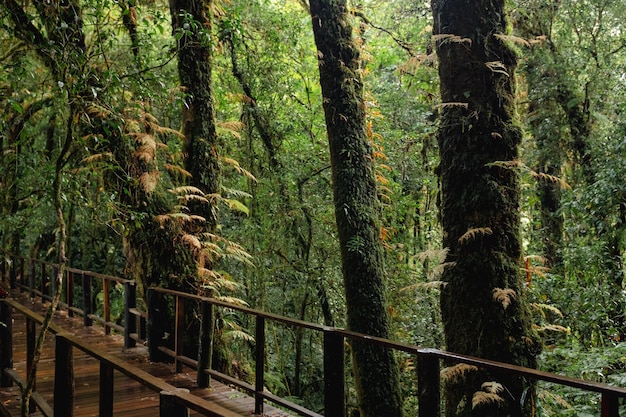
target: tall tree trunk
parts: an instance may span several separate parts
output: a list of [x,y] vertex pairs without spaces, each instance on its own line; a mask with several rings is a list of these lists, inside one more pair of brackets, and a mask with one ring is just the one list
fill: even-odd
[[[212,0],[170,0],[170,9],[174,36],[178,41],[178,70],[180,82],[187,95],[183,109],[183,133],[185,137],[185,167],[192,175],[191,184],[207,194],[219,193],[219,175],[218,150],[212,82]],[[202,216],[207,220],[207,227],[213,231],[217,223],[215,207],[198,205],[192,208],[193,212]]]
[[[513,123],[515,54],[504,43],[502,36],[506,30],[504,0],[434,0],[432,4],[434,19],[434,33],[437,45],[442,106],[438,136],[440,154],[441,214],[448,265],[442,277],[446,284],[441,293],[441,306],[447,350],[534,368],[539,347],[532,330],[530,318],[524,302],[520,260],[521,256],[519,203],[520,189],[517,160],[522,131]],[[533,398],[531,387],[522,379],[480,371],[452,372],[463,377],[446,379],[446,416],[516,416],[529,415],[529,404],[523,404],[522,398]]]
[[[352,29],[345,0],[310,0],[310,7],[314,34],[318,52],[320,79],[331,159],[335,213],[341,252],[347,312],[347,323],[351,330],[381,337],[389,337],[385,297],[382,246],[380,238],[379,212],[371,146],[366,136],[363,89],[361,78],[359,48],[352,36]],[[352,348],[358,397],[362,415],[366,417],[392,417],[401,416],[402,403],[399,392],[397,364],[390,350],[363,343],[353,343]]]

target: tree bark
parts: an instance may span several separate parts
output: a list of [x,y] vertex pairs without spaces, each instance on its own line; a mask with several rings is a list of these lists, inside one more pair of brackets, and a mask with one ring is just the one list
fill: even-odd
[[[514,123],[514,74],[517,58],[505,44],[502,37],[507,27],[503,0],[434,0],[432,4],[442,103],[438,136],[440,154],[441,218],[444,234],[443,243],[448,251],[443,279],[446,283],[441,292],[441,306],[447,350],[455,352],[534,368],[539,345],[532,331],[530,318],[524,301],[521,271],[520,215],[519,210],[520,188],[517,162],[521,131]],[[533,399],[532,390],[523,379],[481,371],[469,371],[456,378],[446,378],[446,416],[516,416],[529,415],[530,404],[522,398]],[[496,385],[482,385],[493,380],[504,388],[495,397]]]
[[[352,29],[345,0],[311,0],[310,5],[314,35],[318,51],[319,68],[331,161],[335,213],[342,260],[342,268],[346,298],[347,323],[350,330],[387,338],[389,334],[385,298],[382,244],[380,238],[379,211],[371,145],[366,137],[365,124],[365,110],[361,77],[359,49],[352,36]],[[390,350],[363,343],[353,343],[352,352],[354,361],[357,392],[362,415],[366,417],[401,416],[402,401],[399,394],[397,364]]]
[[[170,9],[172,20],[173,34],[178,42],[178,70],[180,83],[187,95],[183,109],[183,133],[185,137],[185,167],[192,175],[191,184],[207,194],[219,193],[219,175],[218,150],[212,82],[212,46],[211,29],[212,25],[211,10],[213,0],[170,0]],[[195,205],[191,211],[206,218],[208,229],[214,229],[217,223],[216,211],[214,207]]]

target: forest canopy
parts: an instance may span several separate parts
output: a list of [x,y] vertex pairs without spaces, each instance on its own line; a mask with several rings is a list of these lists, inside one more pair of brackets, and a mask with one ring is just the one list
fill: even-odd
[[[144,0],[44,1],[0,0],[0,247],[14,253],[137,280],[141,294],[151,284],[214,296],[293,318],[368,332],[353,314],[362,289],[373,290],[366,298],[382,303],[371,331],[399,341],[427,347],[472,349],[450,337],[449,322],[468,316],[471,288],[459,284],[459,276],[482,265],[476,254],[495,242],[503,248],[489,252],[491,271],[513,277],[490,283],[487,296],[498,302],[489,316],[515,314],[515,336],[529,341],[523,349],[531,366],[621,385],[626,379],[626,295],[624,285],[626,242],[626,38],[623,25],[626,4],[617,0],[514,0],[485,8],[501,18],[487,33],[468,14],[457,16],[442,1],[370,0],[236,0],[172,1]],[[307,335],[275,328],[273,349],[288,359],[270,361],[266,375],[270,391],[319,409],[320,341]],[[587,413],[595,399],[537,388],[537,403],[546,415],[558,415],[564,402],[577,413]],[[397,373],[390,385],[403,400],[399,412],[410,416],[417,404],[410,384],[412,359],[396,356]],[[246,324],[232,318],[234,343],[221,346],[224,357],[247,350]],[[349,392],[350,407],[356,407],[363,395],[358,383]],[[499,198],[512,200],[512,210],[489,211]],[[350,272],[367,271],[368,282],[350,276]],[[482,182],[505,193],[483,193]],[[236,365],[242,374],[250,371],[244,360]],[[463,216],[463,227],[448,227]],[[450,306],[460,309],[452,319]]]

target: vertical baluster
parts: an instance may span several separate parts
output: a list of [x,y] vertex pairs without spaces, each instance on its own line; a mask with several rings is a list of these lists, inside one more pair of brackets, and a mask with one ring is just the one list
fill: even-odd
[[81,272],[82,282],[83,310],[84,318],[83,320],[86,327],[92,326],[93,322],[92,321],[91,315],[93,311],[92,300],[92,292],[91,277],[83,272]]
[[44,262],[40,261],[40,269],[41,273],[40,290],[41,300],[42,304],[45,303],[46,299],[46,289],[47,285],[46,269],[46,265]]
[[[160,394],[160,417],[189,417],[189,410],[186,406],[182,405],[177,402],[177,398],[175,393],[170,391],[162,391]],[[181,391],[189,392],[189,390],[185,389],[178,389]]]
[[256,316],[256,327],[255,331],[256,343],[256,352],[255,385],[255,414],[263,414],[264,402],[262,395],[264,388],[264,371],[265,349],[265,321],[264,317]]
[[419,412],[419,417],[440,417],[440,368],[439,359],[437,355],[429,349],[421,349],[418,353],[417,360],[418,386]]
[[13,354],[12,331],[12,309],[5,301],[0,301],[0,321],[3,325],[0,328],[0,387],[8,387],[12,386],[12,380],[2,371],[5,369],[13,369]]
[[185,316],[184,312],[185,306],[185,301],[182,297],[176,296],[175,299],[175,315],[176,313],[175,322],[175,345],[174,349],[175,353],[175,372],[181,373],[183,364],[177,357],[184,355],[184,333],[185,327],[184,322]]
[[210,385],[210,377],[205,371],[205,369],[211,369],[211,364],[213,341],[214,319],[214,308],[212,304],[205,300],[201,300],[201,317],[199,343],[198,360],[197,381],[198,387],[205,388]]
[[324,411],[325,417],[345,417],[345,387],[344,354],[344,337],[331,328],[327,328],[324,332]]
[[137,319],[135,315],[131,313],[131,309],[136,308],[136,287],[134,283],[126,282],[124,285],[125,290],[124,295],[125,304],[124,311],[124,344],[126,348],[134,347],[136,345],[136,341],[130,335],[137,333]]
[[74,314],[72,309],[74,306],[74,272],[69,270],[67,271],[66,288],[66,300],[68,308],[68,316],[73,318]]
[[113,367],[112,367],[107,363],[101,360],[100,365],[99,392],[99,417],[113,417],[114,383]]
[[18,284],[20,288],[20,292],[22,291],[25,284],[24,274],[25,266],[25,262],[26,262],[25,258],[21,257],[20,256],[20,260],[19,277]]
[[72,417],[74,414],[73,410],[74,400],[74,386],[73,347],[64,336],[57,335],[55,339],[56,346],[55,349],[55,368],[54,391],[54,416]]
[[111,331],[110,324],[109,326],[111,313],[110,304],[110,281],[104,277],[102,281],[103,300],[104,306],[103,305],[104,313],[104,325],[105,335],[109,335]]
[[34,298],[35,296],[35,286],[36,276],[35,261],[32,259],[30,259],[29,278],[29,294],[30,298]]
[[602,393],[601,400],[601,417],[619,417],[619,403],[618,398],[616,395],[609,393]]
[[[35,353],[36,339],[36,325],[34,321],[26,318],[26,340],[27,376],[29,375],[33,366],[34,357]],[[36,405],[35,401],[29,401],[29,409],[31,413],[36,412]],[[33,377],[32,389],[34,393],[37,389],[36,373]]]
[[16,283],[17,267],[16,265],[17,259],[14,255],[13,257],[12,255],[11,260],[9,267],[9,282],[11,290],[16,288]]

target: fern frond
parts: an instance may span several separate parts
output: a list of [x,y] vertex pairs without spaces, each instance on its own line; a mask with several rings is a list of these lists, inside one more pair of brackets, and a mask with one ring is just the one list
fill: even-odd
[[434,280],[437,278],[441,277],[445,271],[446,268],[453,267],[456,265],[456,262],[445,262],[436,266],[429,272],[428,277],[430,280]]
[[185,243],[195,250],[198,251],[202,248],[202,245],[199,239],[195,236],[191,234],[184,234],[181,239]]
[[495,393],[482,391],[478,391],[473,394],[472,401],[472,407],[473,409],[482,405],[485,405],[504,402],[504,399],[499,395]]
[[552,183],[556,184],[563,189],[571,190],[571,186],[565,181],[559,177],[545,173],[540,172],[536,172],[531,170],[530,173],[532,177],[538,180]]
[[443,381],[449,383],[456,383],[461,381],[465,378],[467,374],[478,370],[477,366],[461,363],[455,365],[441,369],[440,376]]
[[147,145],[141,145],[133,154],[137,159],[146,163],[146,164],[150,163],[154,160],[155,154],[155,149]]
[[437,105],[436,107],[439,108],[455,107],[459,107],[464,109],[468,109],[469,107],[469,103],[463,102],[445,102]]
[[437,280],[435,281],[431,281],[416,283],[406,287],[403,288],[402,287],[400,291],[409,291],[421,289],[440,289],[446,286],[448,282]]
[[492,229],[489,227],[484,227],[480,228],[474,228],[470,229],[464,233],[461,237],[458,238],[458,244],[462,244],[475,237],[481,235],[492,235],[493,233]]
[[491,393],[498,394],[504,391],[504,387],[499,383],[495,381],[487,381],[489,382],[485,382],[481,385],[481,389],[486,392]]
[[539,266],[534,266],[532,265],[527,268],[525,267],[520,269],[523,271],[529,273],[535,274],[541,277],[545,277],[546,272],[547,272],[551,271],[549,267]]
[[488,69],[495,73],[503,74],[504,75],[508,77],[510,75],[508,72],[506,65],[500,61],[489,61],[491,62],[486,62],[485,65]]
[[429,250],[423,251],[413,255],[411,259],[416,261],[422,263],[428,260],[433,261],[440,263],[444,261],[449,251],[449,248],[445,248],[443,249]]
[[171,218],[169,214],[163,214],[155,216],[155,220],[159,225],[160,227],[164,227],[165,223],[172,219]]
[[188,195],[180,196],[180,199],[186,203],[193,201],[204,203],[209,203],[209,200],[205,197],[201,195],[193,194],[186,194]]
[[220,157],[220,162],[232,167],[233,168],[237,171],[237,173],[246,177],[255,182],[255,183],[258,182],[256,178],[252,173],[240,166],[239,162],[232,158],[224,157]]
[[206,194],[203,191],[196,187],[192,186],[181,186],[168,190],[172,193],[177,195],[186,194],[197,194],[203,196]]
[[245,124],[243,122],[237,121],[226,121],[222,122],[217,122],[216,125],[222,128],[232,131],[240,132],[245,128]]
[[562,318],[564,317],[563,313],[556,307],[554,306],[542,303],[530,303],[530,307],[538,311],[539,311],[543,318],[546,318],[546,311],[548,311]]
[[239,201],[235,199],[231,199],[223,198],[222,201],[223,202],[229,207],[229,209],[233,211],[242,213],[246,215],[249,215],[249,208]]
[[[234,340],[240,340],[248,342],[254,342],[254,337],[242,330],[232,330],[224,332],[224,338],[231,341]],[[231,297],[217,297],[217,299],[233,304],[239,304],[233,301],[241,300]]]
[[544,265],[546,264],[547,260],[544,256],[538,255],[528,255],[524,257],[525,262],[526,260],[537,261]]
[[252,198],[254,197],[249,193],[242,190],[240,190],[222,186],[221,189],[223,194],[230,197],[237,199],[241,199]]
[[182,177],[190,178],[192,176],[190,172],[181,167],[174,165],[166,163],[163,166],[169,173],[174,175],[178,175]]
[[184,134],[178,130],[166,127],[156,124],[152,125],[151,126],[155,133],[163,135],[170,135],[175,136],[179,138],[184,138]]
[[104,153],[95,154],[84,158],[82,159],[81,163],[88,164],[111,160],[113,159],[113,157],[112,153],[108,152],[104,152]]
[[551,331],[564,333],[569,335],[572,331],[568,328],[563,326],[552,324],[546,324],[548,325],[536,326],[538,325],[532,326],[539,332]]
[[505,310],[509,307],[513,300],[516,298],[517,294],[515,290],[508,288],[504,289],[500,288],[494,288],[492,291],[492,296],[494,300],[502,305]]
[[145,172],[141,175],[139,179],[139,183],[144,191],[149,194],[155,190],[158,183],[159,177],[159,171],[154,171],[152,172]]
[[531,45],[529,41],[523,38],[515,36],[502,34],[494,34],[494,38],[495,37],[503,41],[506,41],[511,42],[515,44],[521,45],[526,47],[530,47]]
[[448,43],[455,43],[466,44],[471,47],[473,41],[469,38],[463,38],[460,36],[452,34],[438,34],[432,36],[432,41],[438,42],[442,45]]
[[219,274],[214,271],[214,270],[202,267],[198,267],[198,273],[199,277],[203,280],[208,280],[211,282],[215,282],[220,278]]
[[174,212],[167,215],[172,219],[181,220],[184,222],[188,221],[190,219],[190,215],[186,213],[180,212]]

